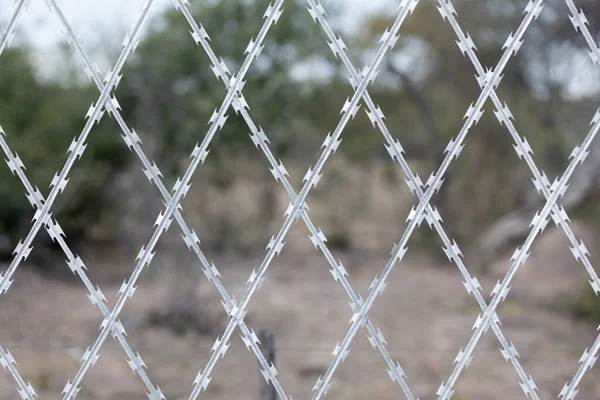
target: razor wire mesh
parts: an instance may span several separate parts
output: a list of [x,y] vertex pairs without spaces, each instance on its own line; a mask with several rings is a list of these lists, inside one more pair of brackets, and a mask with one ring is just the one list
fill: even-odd
[[[144,383],[149,399],[160,400],[166,398],[145,372],[145,363],[129,344],[119,315],[128,299],[132,297],[141,272],[152,260],[156,243],[174,219],[179,226],[186,245],[198,258],[203,273],[220,295],[229,318],[227,328],[214,343],[211,356],[192,384],[190,400],[196,399],[208,387],[215,364],[226,355],[231,337],[238,327],[245,346],[257,356],[265,380],[272,383],[281,399],[290,398],[279,381],[277,369],[266,360],[260,349],[257,335],[243,322],[249,302],[264,281],[269,265],[282,250],[286,235],[293,223],[301,219],[309,230],[309,237],[315,247],[323,253],[335,281],[341,285],[349,297],[352,312],[351,325],[346,335],[333,351],[333,359],[324,375],[315,382],[313,400],[326,396],[336,370],[349,354],[351,342],[359,331],[366,327],[367,336],[375,351],[380,353],[391,377],[408,399],[414,398],[399,361],[393,359],[378,328],[370,320],[368,314],[374,302],[386,287],[388,277],[394,266],[403,260],[411,234],[425,220],[441,237],[447,257],[459,268],[468,294],[474,296],[481,310],[473,326],[474,331],[466,347],[459,350],[452,373],[438,388],[438,400],[447,400],[452,397],[456,382],[472,360],[477,344],[490,328],[499,341],[501,354],[516,370],[525,398],[539,399],[536,384],[520,364],[517,350],[502,331],[496,309],[506,298],[517,270],[524,265],[533,242],[551,220],[562,229],[569,240],[574,257],[583,264],[590,276],[590,284],[597,295],[600,291],[600,280],[591,264],[585,244],[572,231],[567,213],[559,203],[577,166],[583,163],[600,126],[600,110],[592,117],[590,130],[582,143],[573,150],[570,163],[560,178],[551,183],[532,159],[533,152],[526,139],[517,133],[509,107],[501,101],[496,91],[507,63],[518,51],[528,28],[542,12],[543,0],[529,0],[525,6],[521,24],[506,40],[500,60],[493,68],[484,68],[477,56],[474,41],[460,26],[457,13],[451,0],[436,0],[441,18],[453,29],[459,49],[471,61],[481,92],[466,112],[464,124],[456,137],[448,143],[442,164],[424,181],[412,171],[405,158],[401,143],[393,138],[384,121],[384,114],[371,98],[367,89],[377,77],[381,63],[398,40],[402,25],[419,4],[419,0],[401,0],[396,20],[382,35],[375,57],[361,69],[354,66],[346,52],[347,46],[329,25],[325,8],[316,0],[306,0],[307,11],[321,28],[334,56],[343,63],[354,95],[342,106],[340,119],[334,131],[327,135],[317,162],[306,173],[299,194],[293,189],[284,166],[271,151],[267,134],[254,122],[247,102],[242,93],[246,73],[262,51],[265,39],[284,11],[284,0],[274,0],[265,11],[263,27],[249,43],[240,70],[233,74],[211,47],[208,35],[201,23],[193,18],[187,0],[173,0],[174,5],[187,21],[193,39],[209,57],[213,73],[225,86],[227,93],[222,103],[210,119],[210,127],[203,140],[192,150],[190,166],[170,191],[165,185],[158,167],[145,156],[137,133],[123,121],[118,102],[113,93],[121,78],[121,69],[140,41],[141,30],[159,2],[155,0],[145,0],[134,26],[123,42],[123,48],[114,66],[104,78],[83,48],[81,41],[57,0],[45,0],[49,9],[59,21],[70,44],[82,59],[85,73],[97,87],[99,96],[86,115],[87,121],[81,133],[73,139],[65,165],[52,179],[47,199],[31,184],[25,173],[25,165],[6,143],[4,130],[0,129],[0,143],[10,170],[22,181],[27,199],[36,211],[29,234],[15,248],[13,261],[7,271],[0,275],[0,296],[9,290],[15,271],[31,252],[33,240],[43,226],[63,250],[69,267],[84,283],[91,303],[100,310],[104,318],[96,341],[85,351],[76,374],[64,387],[63,400],[74,400],[80,391],[83,378],[100,357],[100,350],[108,337],[112,336],[124,351],[130,367]],[[87,276],[83,260],[72,252],[65,240],[64,232],[51,213],[52,206],[67,184],[69,173],[86,148],[86,140],[94,125],[102,119],[107,111],[119,124],[124,142],[138,157],[150,183],[156,185],[165,205],[156,220],[154,233],[139,253],[131,276],[122,285],[114,308],[109,311],[104,294]],[[491,98],[497,120],[508,130],[519,158],[525,161],[532,174],[535,187],[546,199],[544,207],[536,213],[531,223],[531,230],[523,244],[516,249],[505,277],[495,285],[489,304],[484,300],[478,280],[470,274],[463,261],[459,246],[445,232],[440,214],[429,202],[440,188],[445,174],[454,159],[459,157],[469,131],[483,115],[485,105]],[[324,234],[309,218],[306,200],[311,190],[317,186],[327,161],[341,143],[344,128],[362,107],[382,135],[391,159],[399,165],[410,191],[420,202],[411,210],[406,228],[383,270],[373,281],[367,298],[363,299],[351,286],[344,266],[331,253]],[[290,199],[285,221],[277,234],[271,238],[263,261],[250,275],[244,296],[238,302],[225,290],[217,267],[203,254],[198,236],[183,220],[180,202],[189,189],[191,176],[207,157],[212,140],[226,122],[230,107],[242,117],[250,130],[250,138],[265,156],[275,180],[283,185]],[[596,362],[600,348],[600,334],[591,347],[582,354],[579,368],[558,396],[564,400],[574,400],[583,377]],[[591,59],[600,66],[600,49],[590,33],[585,15],[576,6],[573,0],[565,0],[573,27],[585,38]],[[14,378],[21,399],[33,400],[37,395],[33,387],[20,376],[16,361],[7,349],[0,347],[0,363]],[[30,0],[17,0],[8,26],[0,38],[0,55],[13,38],[19,17],[28,9]]]

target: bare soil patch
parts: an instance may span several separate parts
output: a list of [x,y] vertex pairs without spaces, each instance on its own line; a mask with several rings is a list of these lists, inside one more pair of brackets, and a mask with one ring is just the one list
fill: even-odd
[[[466,346],[479,309],[475,300],[467,294],[455,267],[442,268],[426,257],[410,255],[392,271],[387,289],[375,302],[370,317],[386,338],[389,352],[401,365],[415,397],[432,400],[441,382],[448,379],[458,350]],[[282,255],[273,261],[264,284],[250,301],[246,324],[256,331],[266,327],[274,331],[277,348],[276,361],[280,380],[287,393],[298,399],[308,398],[318,377],[324,373],[332,359],[331,351],[344,339],[352,315],[347,294],[333,279],[324,260],[316,254],[298,257]],[[65,383],[75,375],[82,355],[98,336],[102,315],[98,308],[92,307],[81,284],[45,280],[26,268],[19,267],[13,286],[0,300],[0,345],[14,355],[19,370],[44,400],[60,399]],[[504,334],[518,349],[523,367],[538,385],[541,398],[557,397],[564,384],[572,379],[583,351],[591,346],[597,336],[595,327],[521,298],[512,300],[510,296],[498,309]],[[130,344],[143,358],[152,381],[160,386],[167,399],[188,399],[197,371],[205,368],[215,337],[196,335],[178,336],[165,329],[136,326],[136,316],[156,308],[164,298],[164,285],[157,282],[141,284],[122,313]],[[389,378],[382,356],[372,349],[363,328],[352,342],[350,355],[336,372],[327,399],[404,399],[400,386]],[[517,374],[501,355],[498,341],[490,330],[477,347],[474,360],[458,382],[453,400],[524,399]],[[99,361],[85,376],[79,398],[86,400],[107,399],[146,399],[144,384],[127,366],[125,354],[116,341],[109,337],[103,347]],[[256,358],[245,346],[236,330],[224,360],[219,360],[208,389],[200,398],[220,400],[257,399],[260,378]],[[251,270],[259,264],[260,258],[215,260],[227,289],[238,301],[242,296]],[[360,266],[350,271],[351,284],[366,299],[368,286],[388,260],[385,254],[366,257]],[[198,290],[205,307],[220,318],[222,325],[227,322],[216,290],[205,281]],[[578,399],[600,398],[600,382],[594,382],[592,370],[581,384]],[[12,400],[18,397],[14,380],[5,370],[0,376],[0,399]],[[100,284],[112,309],[120,285]],[[487,298],[497,279],[479,278]],[[123,269],[133,268],[124,262]]]

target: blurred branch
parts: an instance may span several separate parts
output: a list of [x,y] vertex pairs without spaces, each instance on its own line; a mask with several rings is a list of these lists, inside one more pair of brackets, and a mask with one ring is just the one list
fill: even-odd
[[[482,234],[475,244],[473,251],[484,265],[494,259],[502,252],[524,240],[530,232],[530,223],[532,215],[544,206],[545,198],[537,195],[534,200],[501,218]],[[579,169],[578,173],[574,175],[567,191],[559,204],[571,215],[589,204],[600,195],[600,143],[596,142],[586,161]],[[535,188],[531,185],[529,192],[534,192]]]

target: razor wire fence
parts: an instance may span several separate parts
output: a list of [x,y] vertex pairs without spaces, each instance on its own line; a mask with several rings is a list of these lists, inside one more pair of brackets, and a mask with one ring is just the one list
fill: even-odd
[[[585,245],[572,231],[566,211],[559,203],[576,168],[583,163],[600,126],[600,111],[592,117],[589,131],[583,142],[573,150],[570,162],[561,177],[552,182],[536,167],[528,141],[516,131],[511,110],[496,93],[506,66],[518,51],[529,26],[538,18],[543,8],[543,0],[524,1],[522,22],[506,41],[501,58],[493,68],[485,68],[476,54],[474,40],[460,27],[460,20],[451,0],[437,0],[441,20],[452,28],[460,51],[471,61],[481,92],[466,111],[464,125],[447,146],[442,164],[427,179],[415,174],[407,162],[401,142],[389,132],[382,109],[371,98],[368,88],[376,79],[383,61],[399,39],[404,23],[419,5],[419,0],[400,0],[396,18],[383,34],[373,59],[359,68],[348,57],[346,44],[332,28],[323,5],[316,0],[306,0],[307,12],[319,26],[334,55],[345,69],[353,94],[341,107],[341,116],[335,129],[327,135],[315,164],[307,170],[300,192],[293,189],[284,166],[274,155],[266,132],[253,119],[243,89],[248,70],[259,57],[270,31],[285,10],[285,0],[274,0],[265,11],[263,25],[248,45],[239,71],[232,72],[212,48],[208,34],[200,22],[193,18],[188,0],[174,0],[174,7],[184,16],[193,39],[209,58],[214,76],[226,87],[226,96],[210,120],[210,128],[190,154],[191,164],[171,190],[166,187],[158,166],[146,156],[140,138],[124,121],[114,92],[121,78],[121,70],[142,39],[142,28],[154,11],[159,1],[146,0],[134,25],[124,40],[122,52],[108,75],[102,76],[82,45],[81,40],[57,0],[46,0],[47,6],[60,23],[70,44],[82,60],[85,73],[98,89],[98,99],[89,107],[85,128],[72,140],[67,161],[51,182],[49,194],[46,199],[27,177],[25,166],[17,154],[10,149],[6,138],[19,133],[0,130],[0,143],[10,169],[22,182],[27,201],[36,209],[29,234],[17,244],[9,269],[0,275],[0,296],[8,291],[19,266],[29,255],[35,237],[43,227],[64,252],[69,267],[87,287],[89,300],[102,313],[103,319],[97,339],[83,352],[78,371],[64,386],[63,400],[75,400],[81,389],[82,381],[98,360],[107,339],[111,337],[120,345],[131,369],[139,376],[147,390],[147,398],[156,400],[165,398],[161,390],[148,376],[143,359],[130,343],[119,315],[127,302],[133,295],[141,273],[151,263],[158,240],[175,220],[186,246],[197,256],[201,270],[220,295],[228,318],[227,326],[211,348],[211,356],[191,384],[190,400],[197,399],[210,386],[212,372],[220,359],[226,356],[232,336],[238,332],[246,346],[257,357],[262,375],[281,399],[291,398],[279,379],[276,366],[265,357],[257,335],[245,322],[247,307],[265,279],[271,262],[282,251],[288,231],[299,219],[308,228],[310,240],[326,259],[334,280],[346,291],[353,316],[347,333],[335,347],[329,368],[315,382],[312,400],[322,399],[327,393],[336,371],[350,352],[350,346],[357,334],[366,334],[375,351],[380,353],[390,376],[407,399],[415,398],[400,362],[388,349],[382,333],[370,320],[369,311],[386,287],[391,270],[403,261],[410,236],[424,220],[439,234],[446,254],[459,270],[468,294],[474,297],[481,311],[474,324],[471,339],[458,352],[453,371],[441,384],[436,394],[439,400],[448,400],[454,395],[456,383],[469,365],[480,341],[490,330],[499,342],[502,356],[515,369],[525,398],[539,399],[536,384],[523,368],[517,350],[503,331],[496,310],[508,295],[513,278],[526,261],[535,239],[551,221],[565,232],[574,257],[586,267],[594,293],[600,292],[600,281],[589,259]],[[67,186],[69,174],[86,149],[86,141],[94,126],[108,113],[118,121],[124,143],[138,156],[149,183],[156,186],[165,208],[157,217],[154,232],[139,252],[131,275],[122,285],[114,308],[109,310],[104,294],[88,277],[84,261],[69,248],[59,222],[52,218],[52,207]],[[492,292],[491,302],[485,301],[479,281],[466,268],[459,245],[448,236],[442,224],[442,216],[429,202],[441,187],[447,170],[460,155],[470,130],[482,117],[486,105],[491,102],[495,108],[495,116],[514,142],[514,149],[530,170],[536,188],[547,200],[531,222],[531,233],[513,255],[509,270]],[[362,108],[381,133],[390,157],[400,168],[412,193],[420,201],[410,212],[405,231],[393,247],[389,260],[371,285],[369,295],[363,299],[350,284],[347,270],[332,254],[325,235],[311,219],[305,200],[319,182],[329,158],[339,147],[345,126]],[[225,289],[217,266],[205,257],[199,238],[182,217],[180,201],[188,192],[193,174],[206,161],[212,141],[224,125],[231,110],[241,116],[249,128],[251,140],[263,154],[277,183],[282,185],[290,199],[285,221],[269,242],[263,261],[253,269],[242,297],[238,301]],[[562,400],[575,399],[580,381],[597,360],[600,344],[600,335],[581,358],[579,367],[559,395]],[[16,361],[10,353],[11,343],[3,343],[0,349],[0,364],[13,376],[20,398],[30,400],[38,397],[33,386],[22,378]],[[573,0],[565,0],[572,25],[586,40],[592,60],[600,66],[600,49],[590,33],[585,15],[576,6]],[[8,26],[0,38],[0,54],[9,45],[20,17],[27,11],[30,0],[18,0]]]

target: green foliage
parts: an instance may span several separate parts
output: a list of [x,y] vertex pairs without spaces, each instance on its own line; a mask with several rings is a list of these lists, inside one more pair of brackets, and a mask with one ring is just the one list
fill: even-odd
[[[136,51],[135,58],[124,74],[122,103],[124,110],[138,109],[140,113],[137,119],[147,134],[158,135],[163,146],[161,163],[168,165],[166,174],[182,173],[173,155],[187,156],[197,142],[201,142],[208,131],[209,118],[222,103],[226,93],[223,82],[217,81],[211,69],[211,63],[206,53],[193,39],[188,25],[180,12],[168,11],[149,33]],[[310,61],[316,53],[327,60],[331,54],[318,25],[313,22],[302,1],[287,1],[278,23],[271,28],[264,42],[264,48],[247,73],[243,93],[249,104],[253,120],[263,128],[269,138],[274,152],[279,156],[285,155],[294,144],[312,133],[293,127],[303,109],[309,107],[317,96],[310,84],[297,82],[291,78],[291,70],[300,63]],[[251,39],[255,39],[264,21],[263,15],[270,2],[266,0],[233,0],[226,2],[195,2],[192,7],[193,15],[202,25],[210,37],[210,44],[219,59],[223,58],[230,72],[236,75],[245,57],[245,51]],[[249,129],[241,117],[231,110],[228,120],[213,142],[207,163],[221,165],[231,150],[242,156],[255,147],[248,135]],[[143,118],[149,112],[153,112],[153,118]]]
[[[294,157],[314,160],[327,133],[333,132],[339,121],[341,109],[352,93],[343,64],[333,57],[322,28],[312,20],[303,0],[288,0],[278,23],[269,30],[260,56],[248,70],[243,89],[253,121],[265,131],[276,158]],[[439,15],[435,2],[423,2],[404,23],[399,42],[383,64],[376,83],[369,86],[369,94],[385,114],[388,131],[402,143],[407,159],[420,159],[427,175],[440,164],[446,144],[461,131],[466,110],[481,92],[472,66],[456,45],[454,33]],[[144,148],[168,178],[182,173],[191,150],[207,135],[209,120],[226,96],[225,86],[215,78],[206,52],[193,39],[183,13],[170,8],[150,29],[123,70],[123,77],[116,94],[126,120],[143,138],[155,138],[156,154]],[[0,57],[0,101],[7,106],[0,108],[0,121],[12,148],[17,151],[27,166],[30,179],[41,188],[43,195],[55,171],[60,170],[72,138],[82,130],[88,105],[97,95],[96,88],[38,81],[24,49],[10,49]],[[472,128],[461,156],[453,163],[441,193],[432,198],[452,236],[462,243],[479,235],[482,229],[516,205],[515,175],[530,174],[520,167],[505,126],[500,126],[489,106],[481,120]],[[539,81],[544,74],[531,74],[531,64],[544,54],[564,41],[549,35],[552,29],[564,27],[554,20],[530,29],[536,29],[504,72],[498,95],[512,108],[518,131],[524,133],[536,154],[536,162],[549,173],[559,168],[572,144],[558,135],[561,127],[546,121],[563,119],[569,109],[569,121],[579,121],[580,103],[558,96],[543,99],[538,92],[558,83]],[[111,121],[102,121],[92,132],[86,154],[77,163],[57,212],[66,231],[83,237],[89,221],[98,220],[107,204],[103,195],[115,172],[128,161],[128,153]],[[217,57],[224,60],[231,74],[238,74],[249,42],[258,36],[270,0],[193,1],[192,14],[210,36],[210,44]],[[472,36],[477,46],[477,55],[485,68],[496,64],[506,37],[522,16],[510,7],[521,4],[515,0],[482,3],[476,0],[456,1],[462,26]],[[249,137],[249,128],[241,116],[230,110],[227,122],[213,140],[204,170],[216,188],[227,189],[237,172],[226,162],[235,157],[262,158]],[[345,127],[339,152],[358,167],[382,156],[391,163],[383,147],[384,139],[362,110]],[[22,234],[28,222],[22,216],[31,213],[18,180],[5,168],[0,170],[0,194],[4,202],[0,214],[0,229],[15,237]],[[370,17],[355,37],[343,37],[349,48],[363,55],[377,47],[379,36],[394,20],[387,13]],[[310,75],[328,69],[333,78],[321,80],[293,80],[293,73],[302,65]],[[414,239],[418,246],[439,245],[435,233],[423,228]],[[399,68],[407,77],[403,77],[385,62],[402,58],[411,62]],[[330,19],[338,18],[337,9],[329,2],[323,2]],[[322,61],[325,67],[315,66],[312,61]],[[357,62],[354,67],[361,69],[365,66]]]
[[[4,51],[0,60],[0,109],[0,124],[5,132],[5,138],[12,150],[19,155],[26,167],[25,173],[34,186],[38,186],[45,198],[49,192],[48,187],[54,174],[61,169],[67,157],[67,150],[74,137],[79,135],[85,124],[84,117],[95,92],[91,87],[65,87],[53,82],[43,83],[37,80],[34,69],[25,49],[12,48]],[[112,173],[126,162],[128,152],[114,130],[107,129],[106,122],[93,128],[87,142],[88,146],[81,160],[75,162],[65,193],[57,201],[53,211],[68,236],[72,236],[70,243],[85,238],[86,227],[97,219],[106,205],[102,203],[100,193],[107,184]],[[20,180],[6,168],[0,168],[0,197],[3,201],[0,210],[0,230],[16,241],[21,236],[25,234],[30,224],[31,207],[25,196],[26,191]]]

